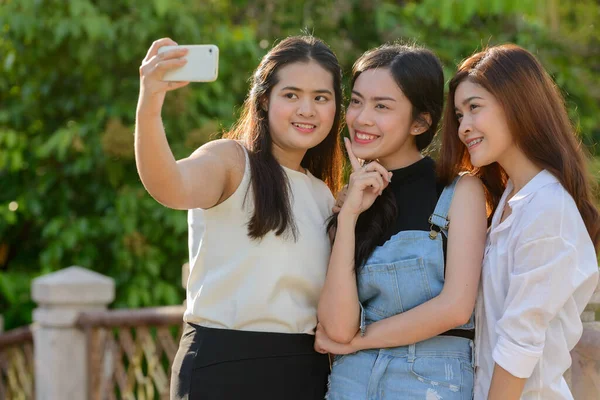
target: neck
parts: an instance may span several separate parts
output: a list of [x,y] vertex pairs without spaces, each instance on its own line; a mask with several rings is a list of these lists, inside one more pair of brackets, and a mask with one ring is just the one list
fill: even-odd
[[396,152],[392,154],[381,157],[378,160],[381,165],[389,171],[398,169],[403,168],[409,166],[422,159],[423,157],[417,148],[412,144],[409,146],[403,146],[403,148]]
[[503,168],[514,185],[513,194],[518,192],[520,190],[532,179],[539,173],[542,169],[529,160],[522,151],[515,147],[513,147],[511,151],[498,161],[501,167]]
[[299,150],[295,151],[285,150],[278,146],[277,144],[273,143],[272,148],[272,153],[275,158],[279,164],[287,168],[304,173],[305,173],[305,169],[301,167],[301,163],[306,153],[306,150]]

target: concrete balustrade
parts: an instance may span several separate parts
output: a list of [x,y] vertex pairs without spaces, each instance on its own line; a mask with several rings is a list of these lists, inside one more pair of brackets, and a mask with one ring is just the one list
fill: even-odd
[[35,279],[32,284],[32,296],[39,306],[33,311],[35,358],[35,392],[37,400],[83,400],[87,398],[88,389],[87,362],[87,347],[85,334],[75,326],[80,311],[103,310],[115,299],[115,285],[113,279],[80,267],[73,266]]

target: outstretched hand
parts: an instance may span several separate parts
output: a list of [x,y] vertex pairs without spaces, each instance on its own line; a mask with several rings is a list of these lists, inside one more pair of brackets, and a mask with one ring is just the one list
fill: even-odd
[[350,177],[348,188],[343,201],[343,205],[339,204],[339,195],[337,204],[340,208],[340,213],[347,213],[354,216],[358,216],[372,205],[376,199],[390,183],[392,174],[388,171],[378,162],[374,161],[361,165],[359,159],[353,154],[351,141],[347,138],[344,138],[344,142],[353,171]]

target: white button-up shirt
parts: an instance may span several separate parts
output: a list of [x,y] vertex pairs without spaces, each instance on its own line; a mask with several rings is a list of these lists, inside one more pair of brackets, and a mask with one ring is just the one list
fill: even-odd
[[582,334],[581,314],[593,293],[598,281],[598,266],[594,247],[575,203],[569,194],[552,174],[544,169],[508,201],[512,213],[501,223],[501,218],[508,194],[514,189],[510,180],[493,218],[487,240],[479,295],[476,312],[476,361],[475,400],[487,400],[495,362],[516,377],[527,379],[521,399],[528,400],[573,399],[563,375],[571,364],[570,350],[575,346]]

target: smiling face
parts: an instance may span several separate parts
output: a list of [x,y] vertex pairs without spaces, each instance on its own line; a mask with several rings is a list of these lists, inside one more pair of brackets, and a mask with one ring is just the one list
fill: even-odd
[[465,80],[458,85],[454,96],[455,106],[455,112],[459,125],[458,134],[460,139],[467,147],[470,155],[471,163],[474,167],[480,167],[498,162],[503,166],[517,149],[507,123],[506,117],[502,106],[493,95],[481,86],[469,80]]
[[269,131],[273,142],[273,154],[282,162],[281,157],[288,158],[285,153],[293,153],[302,157],[307,150],[316,146],[324,140],[331,131],[335,117],[336,108],[332,74],[315,62],[297,62],[281,67],[277,72],[278,83],[271,89],[268,100],[264,105],[268,110]]
[[352,95],[346,115],[346,120],[352,143],[352,150],[357,157],[366,160],[378,160],[386,168],[393,169],[410,164],[415,161],[415,157],[420,157],[413,135],[417,135],[426,130],[412,119],[412,105],[403,93],[387,68],[365,70],[359,75],[354,84],[352,91]]

